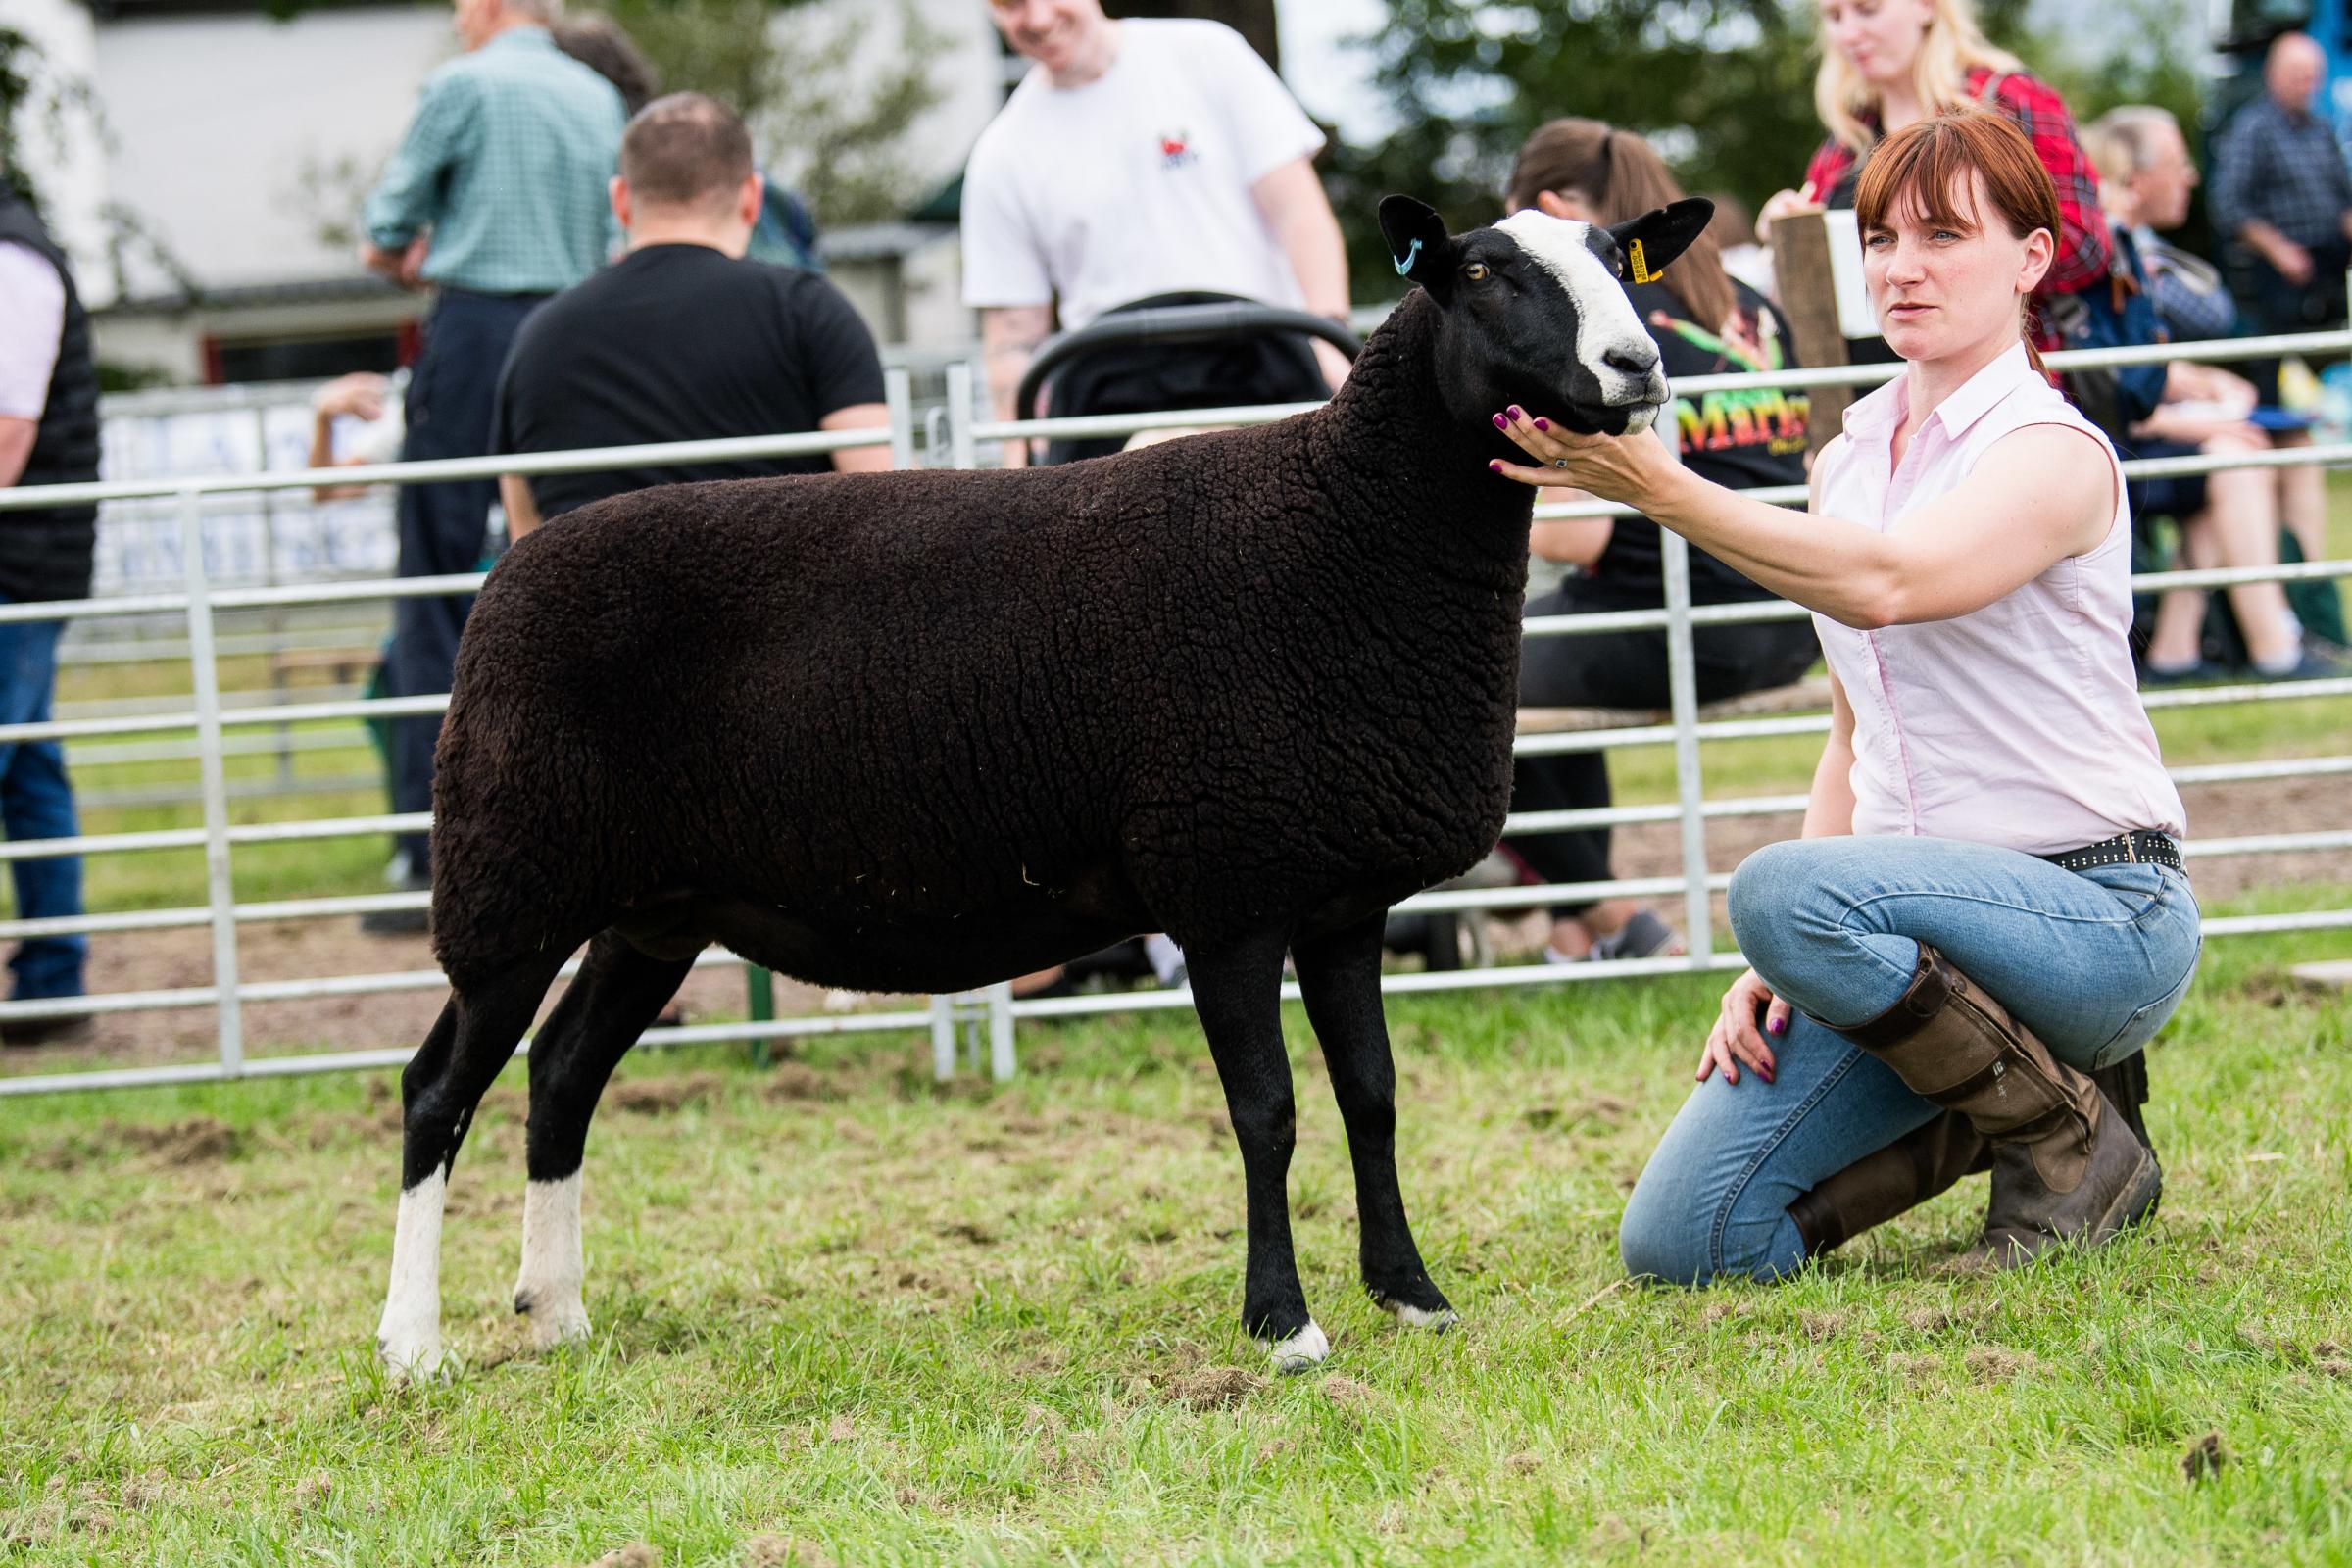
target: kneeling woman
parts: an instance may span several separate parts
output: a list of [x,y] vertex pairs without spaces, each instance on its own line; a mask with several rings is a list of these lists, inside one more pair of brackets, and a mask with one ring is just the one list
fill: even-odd
[[1879,147],[1858,189],[1867,280],[1885,336],[1908,368],[1897,380],[1856,403],[1815,466],[1809,516],[1749,501],[1679,469],[1655,439],[1571,436],[1514,412],[1508,433],[1542,466],[1495,466],[1529,485],[1568,483],[1631,505],[1773,591],[1812,609],[1834,681],[1832,733],[1814,779],[1801,839],[1766,847],[1741,864],[1730,888],[1731,924],[1752,967],[1729,989],[1697,1070],[1700,1081],[1641,1178],[1622,1225],[1621,1250],[1630,1271],[1691,1284],[1725,1274],[1771,1278],[1990,1161],[1993,1188],[1977,1263],[2022,1263],[2062,1241],[2095,1246],[2152,1210],[2161,1183],[2153,1155],[2086,1075],[2137,1053],[2181,1001],[2199,954],[2199,915],[2177,849],[2183,814],[2135,689],[2130,653],[2129,515],[2113,449],[2049,384],[2025,339],[2027,300],[2049,268],[2059,218],[2051,183],[2027,139],[2001,118],[1964,110],[1916,122]]

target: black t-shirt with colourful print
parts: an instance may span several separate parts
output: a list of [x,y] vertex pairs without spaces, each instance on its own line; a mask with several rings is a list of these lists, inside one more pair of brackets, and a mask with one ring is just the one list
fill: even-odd
[[[1686,467],[1732,490],[1803,483],[1810,395],[1800,388],[1676,394],[1673,404]],[[1669,379],[1727,373],[1770,372],[1797,364],[1773,308],[1751,289],[1734,280],[1740,316],[1731,331],[1710,330],[1688,319],[1689,310],[1661,283],[1635,284],[1629,291],[1635,307],[1657,345]],[[1608,544],[1592,570],[1598,588],[1651,605],[1663,601],[1659,528],[1646,518],[1618,518]],[[1693,601],[1703,603],[1773,597],[1735,569],[1694,547],[1690,555]]]

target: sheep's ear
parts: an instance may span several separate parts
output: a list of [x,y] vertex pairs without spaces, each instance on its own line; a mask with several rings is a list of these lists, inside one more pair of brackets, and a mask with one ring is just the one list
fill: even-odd
[[1442,298],[1451,282],[1455,267],[1455,245],[1438,212],[1421,202],[1405,195],[1389,195],[1381,201],[1378,211],[1379,221],[1397,272]]
[[1608,229],[1627,259],[1626,281],[1636,283],[1651,282],[1704,231],[1713,216],[1713,203],[1703,198],[1685,198]]

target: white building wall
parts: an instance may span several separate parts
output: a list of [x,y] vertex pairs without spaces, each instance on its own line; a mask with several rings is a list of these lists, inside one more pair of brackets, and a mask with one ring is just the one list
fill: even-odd
[[95,35],[88,9],[73,0],[0,0],[0,21],[32,38],[42,57],[46,77],[34,85],[33,103],[43,104],[55,97],[64,105],[62,139],[53,139],[42,116],[28,114],[18,127],[28,171],[48,205],[46,218],[53,235],[74,259],[77,288],[86,304],[103,305],[113,298],[112,282],[102,265],[105,248],[101,214],[110,194],[99,139],[91,114],[74,102],[74,89],[91,83],[95,76]]
[[[111,196],[142,216],[199,281],[219,288],[349,276],[358,270],[349,248],[324,244],[317,233],[322,215],[353,221],[357,200],[397,142],[424,74],[458,50],[447,8],[417,6],[307,13],[283,24],[258,16],[204,16],[113,22],[98,29],[95,80],[115,143],[108,160]],[[324,167],[346,158],[357,164],[362,181],[332,215],[305,203],[298,189],[307,158]],[[137,293],[166,288],[169,280],[149,273],[134,280]]]

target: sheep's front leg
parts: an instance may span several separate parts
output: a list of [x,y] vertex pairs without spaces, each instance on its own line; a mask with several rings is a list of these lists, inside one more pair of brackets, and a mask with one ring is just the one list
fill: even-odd
[[1295,1108],[1289,1064],[1280,1031],[1280,985],[1286,935],[1272,932],[1213,951],[1188,952],[1195,1001],[1224,1088],[1246,1173],[1248,1251],[1243,1320],[1247,1331],[1267,1344],[1278,1371],[1299,1372],[1328,1356],[1329,1341],[1309,1315],[1297,1268],[1287,1207],[1287,1174],[1295,1143]]
[[1357,1189],[1362,1278],[1374,1300],[1405,1324],[1443,1330],[1459,1318],[1429,1276],[1412,1236],[1402,1202],[1394,1152],[1395,1074],[1379,985],[1385,912],[1344,930],[1296,944],[1294,953],[1303,999],[1322,1050],[1347,1131]]

